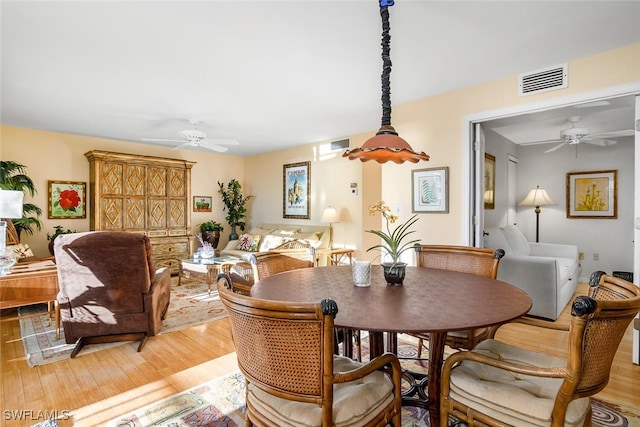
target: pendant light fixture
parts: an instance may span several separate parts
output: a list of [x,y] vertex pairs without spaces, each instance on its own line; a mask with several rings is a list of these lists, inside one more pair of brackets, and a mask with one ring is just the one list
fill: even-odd
[[406,161],[416,163],[421,160],[429,161],[429,156],[423,152],[416,153],[404,139],[400,137],[391,124],[390,74],[391,70],[390,43],[389,7],[394,5],[394,0],[379,0],[380,10],[382,21],[382,53],[383,69],[381,77],[382,85],[382,121],[381,126],[376,135],[369,139],[359,148],[345,151],[342,157],[347,157],[351,160],[359,159],[363,162],[373,160],[382,163],[390,161],[400,164]]

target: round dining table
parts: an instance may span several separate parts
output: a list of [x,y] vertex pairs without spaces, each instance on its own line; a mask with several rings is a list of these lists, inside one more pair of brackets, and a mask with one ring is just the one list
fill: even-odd
[[[370,358],[376,357],[384,352],[383,333],[387,332],[394,337],[398,333],[429,333],[429,360],[426,398],[418,405],[428,409],[431,426],[439,426],[440,384],[440,373],[443,363],[446,332],[481,328],[504,323],[522,316],[530,310],[532,303],[530,297],[519,288],[501,281],[460,272],[419,267],[407,267],[404,283],[399,286],[386,285],[381,266],[373,265],[371,273],[371,284],[367,287],[357,287],[353,285],[351,266],[333,266],[299,269],[276,274],[260,280],[252,286],[250,293],[252,297],[277,301],[302,302],[318,302],[326,298],[333,299],[339,307],[334,322],[335,326],[349,329],[370,331]],[[397,343],[392,339],[387,350],[395,352]],[[415,399],[406,403],[416,405]]]

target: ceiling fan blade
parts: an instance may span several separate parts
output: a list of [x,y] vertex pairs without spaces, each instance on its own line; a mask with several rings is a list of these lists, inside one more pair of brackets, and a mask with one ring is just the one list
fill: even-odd
[[613,145],[617,143],[617,141],[608,139],[584,139],[583,142],[594,145],[602,147],[605,147]]
[[566,144],[566,142],[561,143],[543,152],[545,153],[549,153],[557,150]]
[[612,138],[621,137],[632,136],[636,133],[634,129],[627,129],[625,130],[615,131],[609,132],[605,132],[594,134],[589,135],[590,138],[594,138],[598,139],[605,138]]
[[238,146],[239,144],[240,143],[236,140],[232,139],[219,139],[210,138],[199,141],[202,143],[202,142],[215,144],[220,145]]
[[564,140],[560,139],[554,139],[550,140],[546,140],[532,141],[519,144],[522,146],[537,145],[543,144],[554,143],[564,142]]
[[[172,148],[172,150],[177,150],[185,147],[192,146],[193,146],[191,142],[186,142],[182,144]],[[177,142],[181,142],[183,141],[179,141]]]
[[143,141],[154,142],[183,142],[183,140],[173,139],[165,139],[147,138],[142,138]]
[[224,152],[228,151],[228,147],[223,146],[214,144],[207,142],[201,141],[197,144],[200,146],[207,149],[218,152]]

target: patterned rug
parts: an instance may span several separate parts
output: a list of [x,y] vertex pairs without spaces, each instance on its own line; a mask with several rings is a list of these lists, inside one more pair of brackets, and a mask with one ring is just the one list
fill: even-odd
[[[180,287],[176,286],[177,278],[173,277],[169,309],[161,327],[160,334],[166,333],[202,324],[226,317],[226,312],[215,290],[209,295],[207,285],[199,282],[183,282]],[[61,338],[56,341],[54,321],[46,314],[38,316],[20,318],[21,335],[29,367],[50,363],[69,358],[74,345],[65,343],[63,334],[61,330]],[[19,315],[23,316],[40,312],[46,312],[46,303],[19,308]],[[89,345],[82,349],[82,353],[100,350],[111,346],[124,344],[125,342]]]
[[[142,408],[111,421],[107,425],[111,427],[142,427],[152,426],[179,427],[188,426],[227,427],[244,426],[245,390],[244,378],[240,372],[234,372],[226,376],[220,377]],[[592,401],[594,427],[640,427],[640,418],[638,411],[597,400]],[[403,408],[402,419],[402,427],[429,427],[427,411],[416,408]],[[460,426],[465,424],[452,422],[449,427]]]

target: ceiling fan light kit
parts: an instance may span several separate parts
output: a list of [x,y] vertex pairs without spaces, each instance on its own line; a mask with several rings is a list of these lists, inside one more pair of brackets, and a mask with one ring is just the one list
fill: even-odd
[[374,160],[380,163],[391,161],[400,164],[406,161],[416,163],[421,160],[428,161],[430,157],[423,152],[416,153],[404,139],[400,137],[391,124],[390,76],[391,68],[390,50],[389,17],[388,7],[394,5],[394,0],[379,0],[380,10],[382,21],[382,50],[383,70],[381,78],[382,82],[382,121],[381,126],[374,136],[366,141],[361,147],[345,151],[342,156],[352,160],[358,159],[363,162]]

